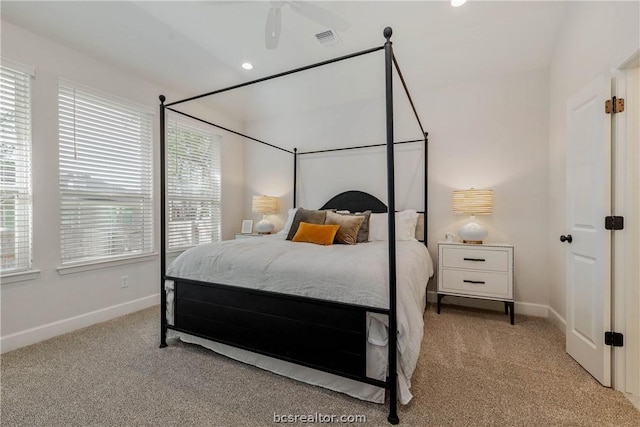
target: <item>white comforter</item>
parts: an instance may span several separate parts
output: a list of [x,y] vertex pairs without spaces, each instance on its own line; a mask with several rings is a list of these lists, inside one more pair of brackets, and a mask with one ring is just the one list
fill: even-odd
[[[287,241],[283,234],[262,237],[235,240],[197,246],[184,252],[172,263],[167,272],[169,276],[265,290],[376,307],[388,308],[388,242],[371,242],[355,245],[337,245],[325,246]],[[427,280],[433,273],[432,261],[424,244],[416,241],[398,241],[396,246],[397,258],[398,342],[399,363],[405,378],[410,379],[417,362],[423,335],[423,314],[425,306]],[[385,340],[375,344],[386,345],[386,332],[369,329],[369,342]],[[387,325],[387,316],[373,315],[380,321]]]

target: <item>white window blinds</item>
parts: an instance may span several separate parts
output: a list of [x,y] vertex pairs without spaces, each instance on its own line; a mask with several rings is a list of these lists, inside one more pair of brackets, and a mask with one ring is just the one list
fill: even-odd
[[112,99],[87,89],[75,87],[67,82],[59,82],[59,163],[61,263],[65,265],[82,262],[93,262],[150,253],[153,247],[152,163],[152,114],[146,109]]
[[213,135],[210,131],[206,131],[174,119],[168,121],[167,132],[168,148],[167,152],[168,200],[168,221],[167,244],[169,250],[178,250],[202,243],[221,241],[221,149],[220,137]]
[[31,269],[32,227],[31,174],[31,131],[30,88],[32,74],[20,71],[4,65],[0,67],[0,218],[0,272],[7,273],[23,271]]

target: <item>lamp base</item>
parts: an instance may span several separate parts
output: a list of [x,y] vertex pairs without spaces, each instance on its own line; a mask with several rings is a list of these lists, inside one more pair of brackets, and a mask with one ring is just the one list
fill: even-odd
[[269,221],[265,218],[264,218],[257,223],[256,223],[254,227],[254,231],[259,234],[269,234],[273,231],[274,227],[274,224]]
[[475,221],[475,216],[471,216],[471,220],[464,226],[458,231],[458,236],[462,239],[463,243],[474,244],[482,244],[484,239],[486,239],[488,232],[482,225]]
[[479,240],[463,240],[463,243],[468,244],[479,244],[479,245],[483,244],[483,241]]

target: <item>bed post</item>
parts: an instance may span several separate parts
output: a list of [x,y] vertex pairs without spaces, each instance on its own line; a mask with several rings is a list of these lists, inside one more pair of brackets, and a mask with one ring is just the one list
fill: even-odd
[[427,224],[428,202],[428,132],[424,132],[424,212],[425,210],[424,217],[423,236],[424,244],[427,248]]
[[395,229],[395,196],[394,165],[394,139],[393,106],[393,92],[392,88],[393,76],[393,53],[391,39],[392,29],[387,26],[383,33],[386,40],[384,47],[385,51],[386,133],[387,161],[388,225],[389,273],[389,324],[388,329],[389,333],[388,348],[389,352],[388,359],[388,385],[390,392],[390,396],[388,421],[392,424],[399,424],[399,419],[397,413],[397,318],[396,295],[396,252]]
[[165,136],[166,132],[165,117],[165,107],[164,103],[167,98],[163,95],[159,95],[160,105],[160,199],[160,260],[161,268],[160,272],[161,320],[160,348],[167,347],[166,339],[167,331],[167,321],[166,314],[167,302],[166,293],[164,288],[164,284],[166,272],[166,238],[165,234],[166,212],[166,187],[165,176],[166,172],[165,149]]
[[293,178],[293,208],[297,207],[296,201],[297,185],[297,148],[294,148],[294,165],[293,169],[294,173]]

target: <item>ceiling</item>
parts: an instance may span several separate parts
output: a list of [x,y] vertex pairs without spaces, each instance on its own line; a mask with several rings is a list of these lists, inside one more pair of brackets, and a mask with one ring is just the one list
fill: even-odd
[[[545,67],[549,65],[557,35],[568,8],[567,3],[542,1],[484,2],[471,0],[462,7],[452,8],[447,1],[331,1],[311,2],[349,21],[347,31],[336,31],[343,42],[340,46],[322,47],[314,34],[330,29],[295,12],[289,3],[282,6],[282,33],[277,50],[265,49],[265,23],[271,3],[267,1],[137,1],[4,1],[0,3],[2,19],[74,48],[84,53],[113,63],[148,80],[194,95],[384,44],[383,30],[387,25],[393,28],[394,51],[411,92],[451,85],[477,78]],[[322,71],[311,71],[215,97],[212,101],[240,120],[255,120],[298,110],[352,102],[380,94],[382,90],[382,55],[378,53],[361,59],[324,67]],[[255,68],[249,72],[239,67],[245,61],[253,62]]]

